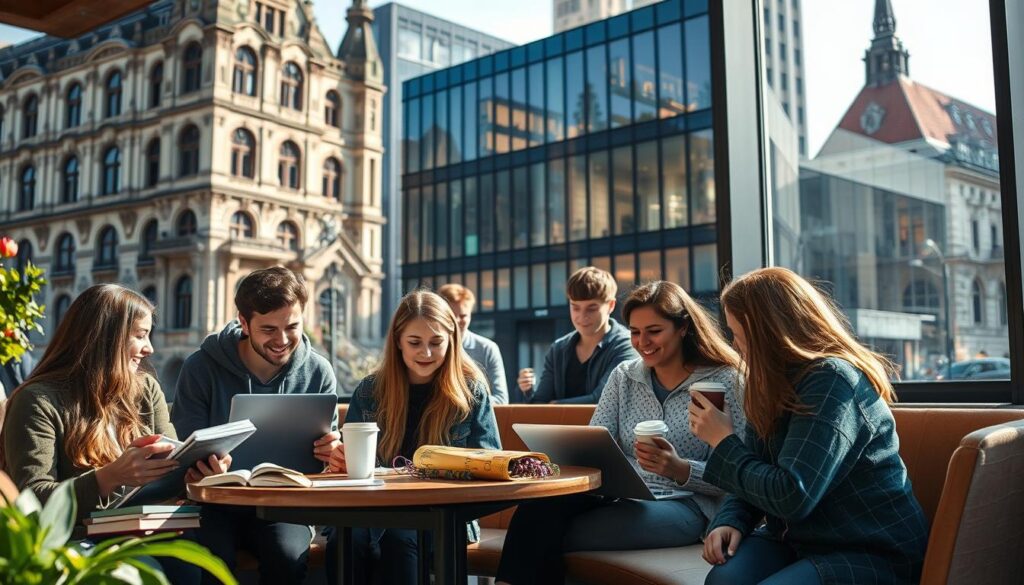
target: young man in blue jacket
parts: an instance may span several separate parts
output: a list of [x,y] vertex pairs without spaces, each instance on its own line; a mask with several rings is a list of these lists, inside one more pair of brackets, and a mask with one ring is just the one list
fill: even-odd
[[532,369],[526,368],[520,371],[517,383],[528,403],[596,404],[612,371],[622,362],[638,357],[630,342],[630,331],[610,317],[616,306],[617,285],[611,274],[594,267],[584,267],[573,273],[565,285],[574,331],[556,340],[547,352],[540,380],[536,380]]
[[[186,360],[179,376],[171,418],[179,437],[186,437],[196,430],[228,422],[231,400],[235,394],[288,394],[315,393],[336,394],[336,379],[328,360],[313,351],[309,340],[303,333],[303,313],[308,297],[303,280],[285,267],[274,267],[250,273],[239,285],[235,299],[239,317],[218,333],[208,336],[199,349]],[[312,534],[310,526],[260,520],[253,508],[204,505],[201,529],[197,530],[197,540],[234,570],[237,547],[245,548],[258,557],[261,583],[289,584],[303,582],[306,574],[306,563]],[[336,413],[331,432],[309,445],[315,456],[326,463],[340,442]],[[190,469],[185,481],[196,481],[204,475],[226,470],[231,460],[218,461],[213,456],[208,463],[200,462],[197,469]],[[215,582],[207,573],[203,582]]]

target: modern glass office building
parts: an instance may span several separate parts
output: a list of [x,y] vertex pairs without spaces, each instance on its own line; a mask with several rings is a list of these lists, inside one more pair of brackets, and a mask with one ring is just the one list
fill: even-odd
[[719,258],[712,100],[711,47],[707,1],[669,0],[414,79],[403,84],[403,289],[459,282],[474,290],[478,300],[473,329],[494,339],[502,347],[510,381],[518,367],[539,366],[550,341],[571,329],[564,286],[568,274],[580,266],[595,265],[615,274],[622,297],[635,284],[661,278],[676,281],[698,296],[717,291]]

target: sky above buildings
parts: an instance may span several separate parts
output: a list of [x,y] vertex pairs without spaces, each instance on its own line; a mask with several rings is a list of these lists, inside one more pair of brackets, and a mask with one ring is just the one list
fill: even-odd
[[[995,113],[988,6],[986,0],[891,0],[897,19],[897,33],[910,53],[910,76],[919,82]],[[802,0],[803,19],[802,27],[805,67],[809,152],[816,153],[864,83],[863,54],[871,38],[874,0]],[[552,33],[552,0],[402,0],[401,4],[519,44],[546,37]],[[337,48],[345,29],[345,10],[351,3],[347,0],[314,0],[316,19],[330,45]],[[31,32],[0,24],[0,43],[18,43],[35,35]],[[382,0],[370,0],[373,7],[388,3]]]

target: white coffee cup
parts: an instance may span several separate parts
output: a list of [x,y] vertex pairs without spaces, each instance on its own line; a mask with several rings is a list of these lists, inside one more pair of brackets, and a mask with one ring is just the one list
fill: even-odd
[[724,412],[725,406],[725,394],[727,390],[725,385],[721,383],[700,381],[692,384],[689,388],[692,401],[692,393],[698,392],[719,409]]
[[646,443],[655,444],[654,437],[663,437],[668,431],[668,425],[662,420],[649,420],[638,423],[634,429],[634,433],[637,441]]
[[354,479],[365,479],[372,478],[374,474],[379,426],[374,422],[349,422],[342,425],[342,439],[344,446],[345,457],[348,477]]

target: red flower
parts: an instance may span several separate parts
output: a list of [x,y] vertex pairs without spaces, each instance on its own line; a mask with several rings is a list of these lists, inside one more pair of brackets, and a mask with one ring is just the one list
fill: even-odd
[[0,258],[8,258],[15,257],[18,252],[18,244],[11,238],[7,236],[0,238]]
[[4,337],[11,338],[15,337],[15,330],[13,329],[5,329],[3,333]]

